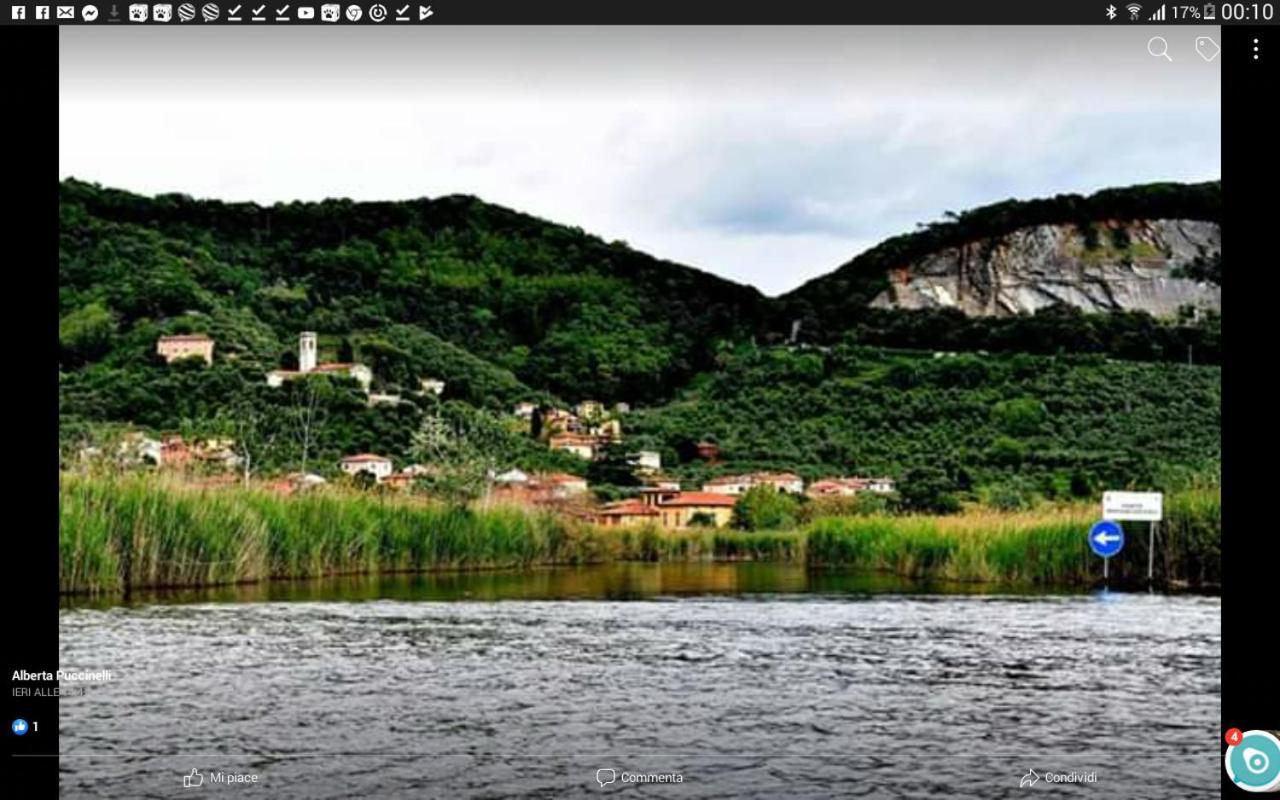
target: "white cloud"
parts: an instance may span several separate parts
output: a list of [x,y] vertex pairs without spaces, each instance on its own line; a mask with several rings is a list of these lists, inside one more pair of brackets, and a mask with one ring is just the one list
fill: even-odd
[[431,31],[154,29],[61,31],[61,173],[145,193],[167,192],[264,202],[346,196],[369,201],[466,193],[568,224],[777,293],[830,270],[870,244],[951,211],[1012,196],[1028,197],[1152,180],[1217,178],[1220,156],[1218,68],[1186,59],[1156,63],[1145,54],[1143,30],[1135,29],[909,29],[447,29]]

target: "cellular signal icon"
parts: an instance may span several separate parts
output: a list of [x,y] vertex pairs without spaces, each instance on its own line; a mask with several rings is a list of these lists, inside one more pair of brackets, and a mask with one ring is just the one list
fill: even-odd
[[1166,6],[1162,5],[1159,9],[1151,14],[1148,21],[1166,21]]
[[1139,21],[1142,8],[1141,4],[1132,3],[1125,6],[1130,15],[1130,21]]

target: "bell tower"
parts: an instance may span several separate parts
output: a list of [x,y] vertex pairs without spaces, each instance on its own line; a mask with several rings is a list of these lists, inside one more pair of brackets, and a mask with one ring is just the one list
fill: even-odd
[[317,362],[317,333],[308,331],[300,333],[298,369],[301,373],[307,373],[315,369]]

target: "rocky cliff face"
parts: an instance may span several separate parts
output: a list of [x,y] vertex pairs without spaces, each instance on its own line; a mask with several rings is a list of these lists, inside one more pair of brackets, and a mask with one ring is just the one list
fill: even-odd
[[1183,306],[1220,310],[1221,287],[1178,275],[1194,261],[1215,256],[1221,250],[1221,232],[1218,223],[1194,220],[1159,219],[1155,220],[1100,222],[1087,231],[1075,225],[1040,225],[1018,229],[1006,235],[952,247],[889,270],[890,287],[878,295],[871,305],[882,308],[957,308],[970,315],[1002,316],[1033,311],[1052,304],[1066,303],[1090,312],[1123,310],[1144,311],[1160,317],[1174,316]]

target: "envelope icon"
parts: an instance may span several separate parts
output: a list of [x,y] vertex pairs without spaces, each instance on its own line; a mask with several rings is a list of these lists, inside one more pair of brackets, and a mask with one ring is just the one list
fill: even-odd
[[56,19],[75,19],[75,6],[57,6],[56,11]]

